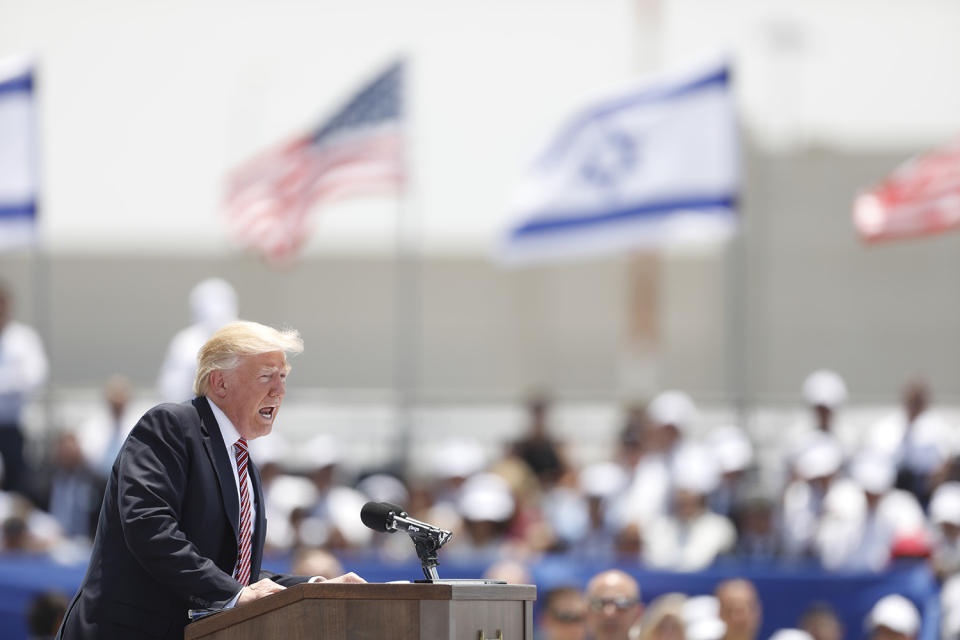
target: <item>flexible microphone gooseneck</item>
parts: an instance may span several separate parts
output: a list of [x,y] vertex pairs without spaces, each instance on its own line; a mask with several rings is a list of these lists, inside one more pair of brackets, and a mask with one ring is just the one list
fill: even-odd
[[413,540],[425,577],[432,581],[439,581],[439,576],[436,568],[438,563],[437,551],[453,537],[451,532],[409,517],[405,510],[400,506],[385,502],[371,502],[366,503],[361,510],[360,516],[364,525],[376,531],[392,533],[399,530],[405,531]]

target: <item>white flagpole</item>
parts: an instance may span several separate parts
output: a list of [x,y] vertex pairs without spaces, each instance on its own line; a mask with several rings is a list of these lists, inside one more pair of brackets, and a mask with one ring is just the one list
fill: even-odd
[[404,175],[400,194],[397,200],[397,212],[395,230],[394,312],[395,316],[394,355],[394,402],[397,431],[397,453],[394,463],[398,472],[406,472],[410,467],[414,424],[413,418],[418,382],[420,324],[419,319],[421,298],[420,294],[419,229],[414,212],[412,158],[412,121],[410,105],[410,62],[404,61],[401,94],[401,126],[403,141],[400,162]]

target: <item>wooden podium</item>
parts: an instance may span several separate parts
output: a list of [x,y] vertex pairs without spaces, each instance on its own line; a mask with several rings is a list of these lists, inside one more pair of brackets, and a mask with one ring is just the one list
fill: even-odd
[[185,640],[261,640],[266,639],[301,640],[307,639],[334,640],[533,640],[533,602],[536,598],[536,587],[532,585],[511,585],[453,581],[441,584],[301,584],[235,609],[213,615],[188,625],[185,631]]

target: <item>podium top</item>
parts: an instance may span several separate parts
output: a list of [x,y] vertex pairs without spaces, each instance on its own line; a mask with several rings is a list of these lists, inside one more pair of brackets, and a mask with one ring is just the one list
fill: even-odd
[[293,604],[301,600],[312,599],[397,600],[479,600],[502,601],[536,601],[536,589],[535,585],[483,584],[470,582],[465,584],[449,583],[395,583],[389,584],[309,583],[299,584],[237,608],[218,613],[189,624],[185,631],[185,640],[191,640],[231,626],[243,621]]

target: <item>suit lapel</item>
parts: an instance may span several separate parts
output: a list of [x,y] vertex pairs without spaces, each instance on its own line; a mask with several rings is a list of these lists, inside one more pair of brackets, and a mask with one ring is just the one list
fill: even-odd
[[236,485],[233,475],[233,467],[228,455],[218,424],[206,398],[197,396],[192,402],[200,415],[204,446],[215,469],[225,512],[234,532],[234,538],[238,539],[239,521],[239,502]]

